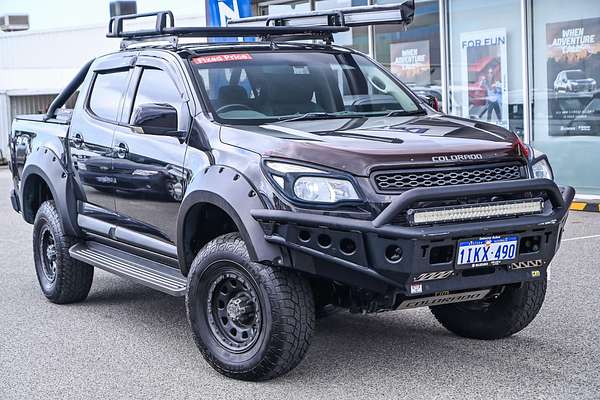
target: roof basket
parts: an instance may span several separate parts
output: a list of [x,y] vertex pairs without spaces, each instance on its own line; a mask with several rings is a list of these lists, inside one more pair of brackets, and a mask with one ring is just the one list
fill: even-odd
[[336,27],[350,27],[374,25],[389,24],[400,24],[405,26],[411,23],[413,19],[415,7],[414,0],[406,0],[400,3],[389,5],[381,5],[354,7],[333,10],[315,11],[303,13],[285,14],[269,16],[251,17],[232,20],[228,20],[228,26],[246,27],[257,26],[268,26],[307,27],[325,26]]

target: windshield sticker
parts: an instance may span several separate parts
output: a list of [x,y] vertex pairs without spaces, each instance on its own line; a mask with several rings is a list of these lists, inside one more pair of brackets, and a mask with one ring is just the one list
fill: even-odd
[[252,56],[247,53],[238,53],[236,54],[226,54],[205,56],[201,56],[192,58],[192,63],[197,64],[204,64],[224,62],[237,61],[252,60]]

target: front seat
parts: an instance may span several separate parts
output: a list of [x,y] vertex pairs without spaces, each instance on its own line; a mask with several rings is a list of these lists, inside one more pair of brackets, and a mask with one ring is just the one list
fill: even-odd
[[265,112],[272,115],[282,115],[301,114],[313,112],[320,112],[324,111],[323,107],[311,101],[315,92],[315,85],[310,75],[290,74],[285,74],[272,74],[268,80],[268,91],[264,105]]
[[226,85],[219,88],[219,91],[217,101],[219,108],[228,105],[234,104],[238,104],[249,105],[249,97],[246,89],[241,86],[237,85]]

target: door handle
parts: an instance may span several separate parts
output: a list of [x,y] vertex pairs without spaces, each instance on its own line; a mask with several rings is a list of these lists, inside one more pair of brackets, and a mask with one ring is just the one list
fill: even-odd
[[81,148],[82,147],[84,143],[84,139],[82,135],[79,133],[75,133],[75,134],[72,140],[73,142],[74,147],[79,148]]
[[122,159],[126,157],[129,151],[128,147],[125,143],[121,142],[122,143],[119,143],[117,147],[114,148],[117,158],[121,158]]

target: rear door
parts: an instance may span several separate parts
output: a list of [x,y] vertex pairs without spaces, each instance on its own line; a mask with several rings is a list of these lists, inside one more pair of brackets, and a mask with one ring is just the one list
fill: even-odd
[[186,172],[183,167],[187,145],[183,139],[167,135],[147,134],[133,124],[133,116],[141,105],[169,105],[177,109],[177,131],[188,132],[191,124],[191,113],[188,104],[189,96],[180,70],[177,63],[159,57],[139,56],[137,61],[133,79],[124,106],[121,126],[117,127],[114,140],[116,155],[113,162],[116,180],[115,189],[116,211],[118,215],[118,230],[122,239],[167,255],[175,255],[176,224],[177,216],[185,188]]
[[113,218],[115,205],[114,198],[114,181],[112,164],[114,131],[118,123],[124,98],[133,70],[132,64],[133,56],[124,54],[116,54],[104,58],[95,63],[89,77],[90,83],[87,87],[87,93],[80,95],[72,121],[69,136],[69,145],[72,167],[84,198],[84,207],[79,211],[83,214],[92,214],[95,218],[107,220]]

